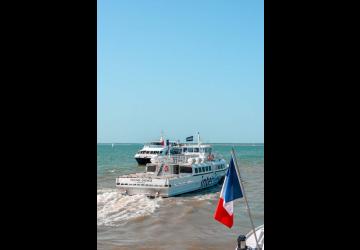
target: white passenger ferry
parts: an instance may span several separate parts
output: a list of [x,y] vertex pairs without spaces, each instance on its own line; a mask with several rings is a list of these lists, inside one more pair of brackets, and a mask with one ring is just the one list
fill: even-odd
[[[142,149],[137,152],[134,157],[138,164],[141,165],[146,165],[146,164],[151,162],[151,158],[155,156],[160,155],[167,152],[168,146],[164,140],[162,135],[159,141],[154,141],[144,145]],[[174,142],[171,142],[167,141],[169,145],[172,145],[174,146],[178,143]]]
[[225,160],[214,156],[211,145],[202,144],[199,140],[197,144],[184,144],[172,147],[166,156],[164,151],[162,154],[152,158],[151,163],[146,164],[146,171],[143,173],[139,173],[124,175],[116,178],[116,186],[124,193],[130,195],[141,194],[154,197],[169,197],[210,187],[215,185],[224,179],[225,174],[228,167]]

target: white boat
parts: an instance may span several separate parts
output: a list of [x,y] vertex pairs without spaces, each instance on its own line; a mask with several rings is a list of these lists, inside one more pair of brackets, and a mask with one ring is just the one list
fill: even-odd
[[166,155],[164,151],[162,154],[152,158],[150,163],[146,164],[146,171],[143,173],[138,173],[119,176],[116,180],[116,186],[124,193],[129,195],[138,194],[142,194],[154,197],[169,197],[210,187],[215,185],[223,180],[228,166],[225,160],[214,156],[212,153],[212,149],[211,145],[199,143],[195,144],[182,144],[177,146],[171,147],[170,152]]
[[259,246],[259,248],[257,248],[256,240],[252,229],[246,236],[242,235],[241,234],[238,238],[238,245],[236,249],[237,250],[252,250],[259,249],[264,250],[264,225],[258,226],[260,227],[255,228],[255,231]]
[[163,138],[163,136],[162,135],[159,141],[154,141],[144,145],[142,149],[137,152],[134,157],[136,161],[137,161],[139,165],[146,165],[146,164],[151,162],[151,158],[155,156],[163,153],[167,148],[167,147]]

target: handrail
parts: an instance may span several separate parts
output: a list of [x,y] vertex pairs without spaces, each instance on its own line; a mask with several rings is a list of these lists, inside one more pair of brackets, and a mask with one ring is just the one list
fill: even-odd
[[158,145],[148,144],[144,144],[143,148],[144,147],[159,148],[164,148],[167,146],[162,145]]

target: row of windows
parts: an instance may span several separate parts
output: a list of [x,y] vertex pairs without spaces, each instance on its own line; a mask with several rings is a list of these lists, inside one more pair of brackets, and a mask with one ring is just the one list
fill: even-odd
[[194,153],[192,152],[198,153],[200,151],[201,153],[206,152],[204,153],[209,153],[211,152],[211,148],[200,148],[200,149],[196,147],[194,148],[195,147],[190,147],[188,148],[184,147],[183,150],[184,153],[188,152],[190,153]]
[[[211,153],[211,148],[194,148],[191,147],[187,148],[183,148],[183,152],[186,153],[199,153],[199,150],[202,154],[203,152],[207,153]],[[150,151],[142,150],[144,151],[140,151],[139,154],[161,154],[164,152],[162,151]],[[172,148],[171,150],[171,154],[181,154],[181,148]]]
[[199,173],[211,171],[211,166],[207,166],[205,167],[199,167],[195,168],[195,173]]
[[224,169],[225,167],[225,165],[223,164],[219,165],[218,165],[217,169]]
[[160,154],[164,151],[140,151],[139,154]]
[[183,152],[185,153],[188,152],[192,153],[193,152],[199,152],[199,148],[183,148]]

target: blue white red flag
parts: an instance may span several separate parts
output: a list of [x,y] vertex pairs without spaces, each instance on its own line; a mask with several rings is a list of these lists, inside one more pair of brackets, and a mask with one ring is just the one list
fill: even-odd
[[233,225],[234,216],[233,211],[233,200],[243,197],[243,193],[241,189],[240,182],[236,170],[233,159],[231,158],[228,170],[227,170],[221,192],[217,207],[214,216],[215,220],[216,220],[228,227],[231,228]]

